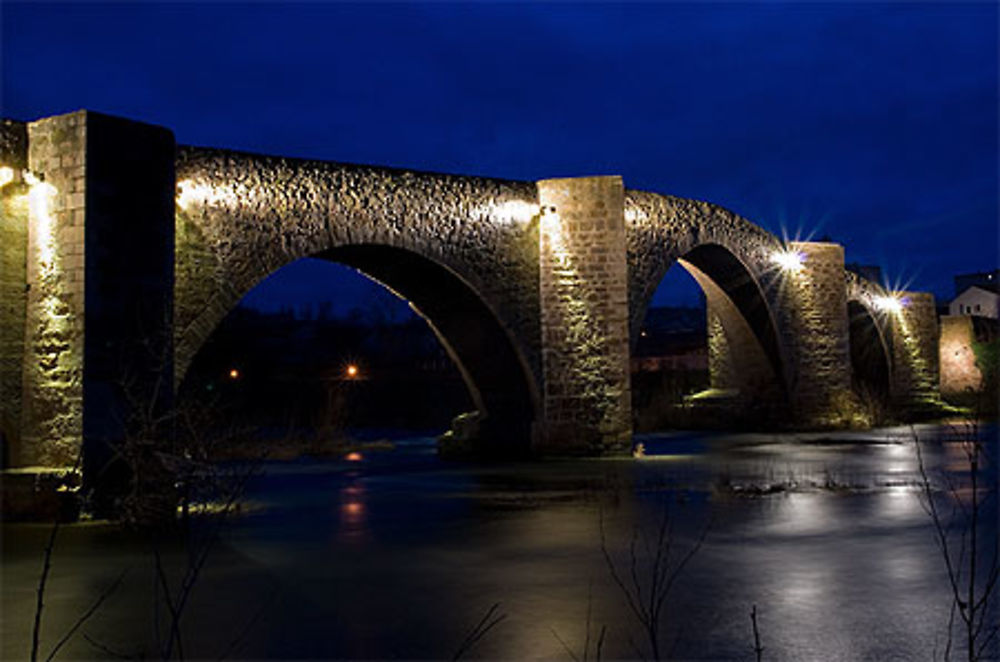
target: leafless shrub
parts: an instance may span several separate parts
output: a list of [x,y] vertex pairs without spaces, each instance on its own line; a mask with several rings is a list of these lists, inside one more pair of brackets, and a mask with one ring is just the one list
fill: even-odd
[[[954,431],[955,442],[963,456],[964,468],[968,475],[968,488],[963,488],[945,471],[940,472],[951,506],[950,513],[943,513],[934,497],[935,485],[927,469],[918,435],[912,431],[921,479],[921,503],[931,520],[936,541],[946,569],[951,595],[944,659],[951,660],[956,628],[961,635],[959,646],[964,643],[963,658],[971,662],[990,658],[996,653],[998,632],[996,590],[1000,567],[997,524],[986,519],[988,503],[997,497],[996,457],[992,457],[977,419],[972,419],[956,427]],[[981,553],[987,549],[991,550],[985,556]]]
[[602,512],[600,520],[601,552],[612,579],[624,597],[630,612],[641,629],[650,657],[646,656],[638,645],[630,638],[630,642],[638,658],[658,661],[663,659],[662,638],[668,615],[667,600],[677,580],[688,563],[700,549],[708,532],[708,525],[703,529],[695,543],[686,550],[678,551],[668,504],[664,504],[660,520],[654,534],[650,535],[638,526],[634,528],[628,549],[628,561],[623,568],[613,558],[608,546]]
[[[36,604],[34,614],[32,630],[32,641],[29,659],[33,662],[37,662],[40,656],[41,638],[46,590],[57,538],[63,519],[58,515],[52,526],[46,546],[43,552],[43,564],[36,590]],[[53,660],[59,651],[96,612],[107,598],[120,586],[128,570],[123,570],[98,596],[92,604],[74,623],[63,635],[52,648],[49,654],[45,658],[46,662]],[[82,452],[77,457],[72,469],[74,473],[79,471],[82,463]]]
[[481,619],[472,627],[463,640],[452,657],[452,662],[462,659],[465,655],[495,627],[507,618],[507,613],[497,613],[501,603],[494,603],[485,613]]
[[[595,642],[593,638],[592,627],[592,610],[593,598],[591,581],[588,585],[588,595],[586,617],[585,636],[582,654],[578,655],[558,633],[555,629],[549,628],[553,635],[574,662],[598,662],[602,659],[603,647],[607,629],[606,625],[602,625]],[[595,657],[590,657],[592,649]]]
[[754,603],[750,615],[754,638],[754,646],[753,648],[756,662],[761,662],[763,658],[763,653],[764,649],[761,644],[757,618],[757,611],[756,606]]

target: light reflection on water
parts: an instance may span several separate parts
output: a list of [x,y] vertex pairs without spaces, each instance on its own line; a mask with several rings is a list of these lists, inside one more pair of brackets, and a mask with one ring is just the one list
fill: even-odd
[[365,489],[363,485],[352,483],[342,487],[339,491],[339,513],[338,540],[354,543],[360,543],[366,540],[368,534],[366,516]]
[[[751,647],[749,609],[757,604],[768,660],[879,660],[924,658],[943,634],[949,602],[940,558],[921,501],[913,444],[802,443],[803,439],[769,435],[738,440],[704,436],[649,439],[647,452],[669,449],[669,459],[582,460],[487,466],[442,463],[419,447],[394,454],[366,454],[365,462],[309,461],[270,465],[247,496],[261,506],[231,525],[211,557],[185,618],[188,655],[219,656],[221,633],[237,632],[273,594],[274,603],[248,632],[235,657],[449,658],[470,629],[494,602],[508,618],[470,652],[470,657],[517,659],[569,659],[560,638],[581,657],[590,609],[592,637],[606,625],[605,658],[635,657],[630,639],[642,646],[641,634],[603,556],[601,544],[628,581],[630,540],[637,536],[637,577],[646,582],[658,522],[666,506],[671,517],[674,562],[707,530],[703,546],[678,579],[668,600],[663,639],[680,659],[748,659]],[[51,633],[70,623],[118,567],[133,566],[129,580],[92,621],[90,632],[126,651],[137,640],[151,651],[148,549],[98,527],[68,527],[61,535],[50,603]],[[29,616],[45,528],[5,527],[3,613]],[[3,658],[22,658],[30,628],[16,619],[3,619]],[[954,462],[952,448],[930,445],[924,457],[933,472]],[[95,657],[86,643],[76,639],[65,651],[69,657]]]

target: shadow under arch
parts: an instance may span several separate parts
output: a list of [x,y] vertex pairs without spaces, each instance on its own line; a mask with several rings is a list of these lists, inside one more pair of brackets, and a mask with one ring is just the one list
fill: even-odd
[[337,247],[313,256],[347,265],[388,287],[411,303],[411,307],[426,321],[460,371],[474,403],[486,417],[479,433],[485,454],[509,455],[525,454],[530,451],[532,429],[539,407],[539,398],[527,362],[494,312],[466,281],[445,266],[407,250],[383,245],[362,244]]
[[[707,243],[696,246],[676,260],[696,281],[706,297],[708,307],[719,319],[729,347],[725,359],[737,375],[744,380],[744,385],[754,382],[754,393],[744,394],[752,397],[758,395],[787,399],[782,358],[775,322],[760,285],[742,261],[727,248],[719,244]],[[732,383],[717,384],[715,380],[731,381],[713,373],[713,386],[732,387]]]
[[[379,244],[353,244],[326,249],[308,256],[350,267],[406,300],[410,306],[427,324],[459,371],[475,407],[483,416],[479,429],[476,452],[487,456],[520,456],[530,453],[533,426],[540,407],[538,394],[528,363],[511,335],[491,308],[467,281],[444,265],[406,249]],[[178,376],[177,387],[179,393],[187,373]]]
[[877,323],[874,315],[864,304],[855,300],[849,300],[848,306],[850,358],[852,371],[852,388],[861,396],[873,396],[885,400],[890,395],[891,373],[891,348],[888,340]]

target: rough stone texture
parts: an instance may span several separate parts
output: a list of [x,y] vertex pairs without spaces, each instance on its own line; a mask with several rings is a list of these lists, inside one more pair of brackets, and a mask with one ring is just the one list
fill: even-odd
[[545,451],[600,453],[622,451],[631,439],[628,290],[622,181],[620,177],[591,177],[545,180],[537,183],[542,214],[540,222],[540,276],[541,326],[543,345],[545,427],[542,444]]
[[700,285],[706,297],[710,385],[714,389],[737,392],[739,400],[747,403],[781,399],[781,393],[773,367],[745,318],[733,302],[717,284],[703,272],[681,259],[682,264]]
[[28,167],[45,181],[30,190],[26,279],[28,286],[23,383],[22,441],[19,455],[14,462],[18,465],[68,466],[74,463],[81,447],[83,414],[84,290],[84,246],[86,138],[86,113],[82,112],[42,119],[28,124],[29,148]]
[[942,395],[949,396],[972,392],[980,388],[982,381],[982,374],[977,365],[973,345],[975,338],[972,316],[963,315],[949,315],[940,317],[940,391]]
[[[704,202],[639,191],[627,191],[625,202],[626,231],[629,266],[629,298],[632,347],[637,341],[638,333],[652,297],[669,268],[679,261],[696,278],[708,297],[710,288],[715,305],[709,300],[710,323],[714,314],[717,323],[710,327],[710,345],[715,349],[713,388],[731,388],[727,375],[742,374],[755,383],[766,387],[770,397],[782,398],[784,385],[784,358],[772,309],[777,303],[777,273],[772,262],[772,253],[783,248],[780,240],[756,225],[722,207]],[[734,343],[732,347],[720,334],[723,323]],[[765,355],[769,368],[763,368],[758,360]],[[746,326],[733,324],[740,317]],[[752,338],[743,333],[749,327]]]
[[788,391],[797,417],[805,423],[823,425],[835,423],[851,413],[847,409],[851,402],[849,335],[844,269],[844,249],[837,244],[814,242],[791,242],[788,249],[801,255],[802,265],[799,271],[785,271],[779,288],[780,302],[776,309],[787,362]]
[[[831,244],[793,243],[806,260],[801,271],[786,274],[774,266],[774,252],[786,248],[778,238],[724,208],[703,202],[623,189],[620,177],[517,182],[272,157],[193,147],[177,149],[172,261],[167,246],[130,256],[120,254],[121,242],[160,244],[170,229],[142,224],[170,217],[169,164],[164,163],[170,132],[146,125],[133,136],[149,138],[151,161],[135,150],[127,120],[109,120],[107,138],[94,143],[105,162],[90,178],[88,117],[102,117],[82,112],[32,122],[25,135],[8,120],[0,133],[0,157],[23,161],[46,180],[25,197],[26,185],[14,183],[3,190],[4,228],[0,373],[5,422],[17,418],[16,354],[23,351],[20,418],[23,448],[12,464],[69,464],[76,455],[87,418],[83,412],[88,383],[109,385],[111,354],[97,342],[125,349],[130,332],[108,307],[125,309],[139,300],[167,310],[172,290],[175,312],[162,323],[173,330],[176,384],[203,342],[244,294],[269,274],[304,256],[320,256],[358,268],[409,298],[431,324],[468,381],[484,430],[499,417],[535,419],[543,443],[566,437],[587,453],[621,449],[630,434],[628,357],[653,294],[667,270],[678,260],[699,280],[708,298],[714,384],[748,392],[777,392],[804,421],[821,422],[836,414],[850,385],[848,300],[865,306],[888,349],[893,398],[902,403],[925,403],[937,397],[937,329],[930,295],[913,294],[899,315],[877,311],[876,300],[885,290],[844,272],[842,247]],[[97,388],[90,397],[103,402],[109,390]],[[116,283],[116,278],[138,274],[135,283]],[[505,398],[511,390],[522,392],[521,400]],[[115,167],[115,150],[128,158]],[[556,212],[539,215],[540,203]],[[105,219],[84,233],[91,219]]]
[[[27,303],[26,280],[27,223],[28,217],[28,187],[16,179],[0,189],[0,432],[4,445],[0,464],[7,466],[19,454],[22,410],[22,371],[24,347],[25,316]],[[26,124],[5,120],[0,125],[0,167],[10,167],[17,173],[27,165],[27,133]]]
[[[221,320],[251,288],[278,269],[302,257],[335,254],[331,259],[340,259],[350,247],[388,247],[397,250],[389,260],[418,256],[448,272],[475,294],[501,329],[499,337],[512,347],[512,360],[522,372],[521,383],[537,407],[541,373],[539,349],[537,195],[534,184],[271,157],[182,146],[177,156],[177,179],[175,320],[176,372],[178,383],[192,358]],[[405,274],[390,273],[356,250],[350,254],[354,264],[401,293],[413,288]],[[449,348],[459,360],[489,359],[482,353]],[[419,310],[430,310],[437,303],[425,295],[423,300],[410,300]],[[464,375],[476,373],[475,365],[460,365]],[[462,340],[445,332],[445,342]]]
[[890,316],[893,341],[893,373],[890,392],[895,405],[902,410],[918,413],[934,409],[940,405],[939,390],[939,331],[934,297],[931,293],[911,292],[899,292],[898,296],[902,303],[901,309]]
[[891,342],[891,331],[890,316],[880,309],[879,301],[892,297],[892,293],[880,285],[849,271],[845,271],[845,280],[846,298],[849,303],[853,302],[862,306],[867,312],[875,323],[879,333],[887,348]]
[[10,167],[17,172],[27,167],[27,128],[25,123],[8,119],[0,119],[0,166]]
[[[725,208],[710,203],[647,192],[628,190],[625,197],[626,238],[629,267],[629,297],[632,343],[636,342],[641,325],[652,297],[669,268],[700,246],[712,245],[722,248],[738,261],[759,287],[762,296],[766,296],[774,281],[775,271],[771,262],[771,253],[782,248],[781,240],[759,227]],[[711,278],[718,276],[712,264],[696,263],[698,267]]]
[[[845,271],[846,293],[849,310],[857,310],[861,320],[854,315],[850,315],[850,340],[852,380],[866,373],[872,373],[872,364],[885,366],[885,384],[873,385],[880,390],[885,390],[885,396],[890,391],[894,373],[893,332],[891,322],[891,315],[880,306],[879,302],[893,298],[892,293],[880,285],[849,271]],[[869,365],[858,365],[858,361],[865,361]]]

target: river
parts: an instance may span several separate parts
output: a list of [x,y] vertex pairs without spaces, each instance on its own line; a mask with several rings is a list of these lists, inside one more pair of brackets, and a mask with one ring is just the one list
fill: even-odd
[[[264,463],[245,488],[243,509],[213,533],[217,519],[197,521],[195,542],[214,541],[187,598],[179,625],[185,658],[451,659],[484,615],[501,621],[470,643],[464,658],[581,660],[594,659],[601,631],[603,659],[650,657],[650,645],[625,593],[634,589],[629,543],[636,540],[635,577],[646,599],[651,588],[661,522],[671,550],[664,576],[675,576],[658,621],[661,656],[689,660],[752,660],[754,640],[750,612],[755,605],[764,660],[927,660],[944,649],[950,601],[947,575],[921,495],[914,434],[921,438],[925,462],[938,487],[948,478],[967,488],[969,476],[953,429],[945,425],[846,433],[766,434],[679,433],[643,436],[644,458],[558,460],[487,465],[440,461],[429,438],[401,439],[392,451],[363,453],[359,461],[316,459]],[[150,543],[100,521],[62,526],[53,556],[42,630],[42,657],[124,570],[124,579],[58,653],[57,659],[156,656],[166,640],[167,607],[155,568],[154,548],[162,560],[173,602],[177,600],[187,552],[177,538]],[[25,659],[30,648],[35,591],[50,525],[3,525],[3,658]],[[995,537],[997,516],[995,497],[982,515]],[[983,431],[996,458],[996,427]],[[948,492],[940,491],[935,502],[950,513]],[[693,549],[689,562],[674,574],[677,564]]]

